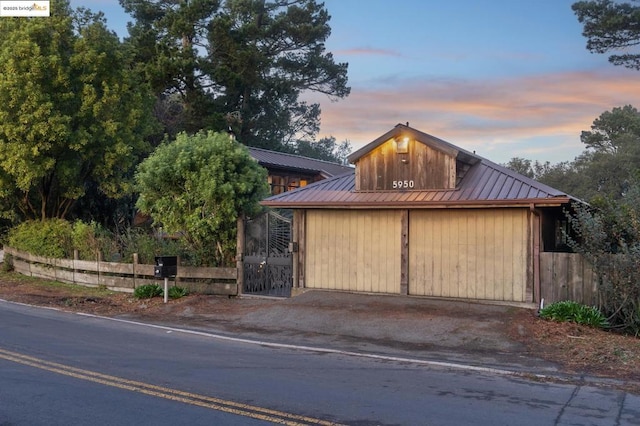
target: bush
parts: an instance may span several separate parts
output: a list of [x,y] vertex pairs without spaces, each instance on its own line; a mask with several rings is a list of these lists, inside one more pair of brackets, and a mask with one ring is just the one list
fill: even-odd
[[2,272],[10,272],[14,270],[13,260],[13,256],[10,254],[6,254],[5,253],[4,258],[2,265]]
[[72,227],[70,223],[64,220],[58,219],[49,219],[41,221],[26,221],[9,230],[7,241],[8,245],[19,250],[28,252],[35,255],[58,258],[72,257],[73,252],[72,235]]
[[75,221],[72,227],[72,240],[74,249],[78,250],[79,258],[83,260],[95,260],[99,252],[103,258],[109,260],[113,254],[119,252],[116,244],[110,232],[94,221],[88,224],[80,221]]
[[154,297],[163,295],[163,291],[162,287],[157,284],[148,284],[144,285],[135,288],[134,293],[133,292],[135,298],[142,299],[150,299]]
[[539,311],[540,317],[550,320],[561,322],[572,322],[597,328],[605,328],[609,327],[609,323],[602,313],[597,308],[584,305],[571,301],[559,301],[551,304]]
[[178,299],[188,295],[188,291],[186,288],[175,286],[169,288],[168,293],[168,297],[171,299]]

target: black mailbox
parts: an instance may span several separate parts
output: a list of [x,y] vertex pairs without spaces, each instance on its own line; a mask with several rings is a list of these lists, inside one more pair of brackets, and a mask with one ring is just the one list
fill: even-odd
[[155,256],[154,277],[157,278],[167,278],[172,277],[177,275],[177,256]]

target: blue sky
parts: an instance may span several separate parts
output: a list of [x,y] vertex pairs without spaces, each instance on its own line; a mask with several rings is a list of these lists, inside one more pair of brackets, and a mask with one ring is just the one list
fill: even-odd
[[[325,45],[338,62],[348,62],[351,96],[335,103],[323,96],[308,94],[304,98],[322,104],[321,136],[333,136],[340,142],[348,139],[355,150],[386,132],[398,123],[404,123],[497,162],[506,162],[513,156],[554,163],[571,160],[584,150],[579,137],[601,113],[628,104],[640,108],[640,72],[609,65],[606,55],[591,54],[586,49],[581,27],[571,9],[572,0],[324,0],[331,17],[332,34]],[[108,26],[121,36],[126,36],[126,22],[131,20],[115,0],[70,0],[73,7],[82,6],[105,13]]]

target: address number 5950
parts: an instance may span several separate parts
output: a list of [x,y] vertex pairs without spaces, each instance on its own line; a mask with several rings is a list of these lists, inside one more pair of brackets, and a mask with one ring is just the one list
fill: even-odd
[[414,180],[394,180],[393,182],[392,180],[392,185],[393,189],[409,189],[414,188]]

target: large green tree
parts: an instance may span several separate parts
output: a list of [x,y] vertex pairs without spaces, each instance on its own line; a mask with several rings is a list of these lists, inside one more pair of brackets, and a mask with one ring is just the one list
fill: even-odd
[[49,18],[9,18],[0,20],[0,207],[4,216],[16,219],[33,218],[66,217],[91,184],[105,197],[117,198],[131,191],[131,170],[148,147],[144,140],[152,126],[150,97],[143,84],[135,80],[126,54],[116,35],[107,30],[101,16],[84,11],[73,14],[66,0],[51,2],[53,10]]
[[180,116],[180,122],[165,123],[168,129],[192,132],[202,129],[225,130],[230,127],[244,144],[274,149],[282,149],[300,139],[314,140],[319,126],[320,105],[300,101],[300,95],[306,91],[315,91],[336,99],[348,96],[347,63],[336,63],[331,53],[326,52],[324,44],[330,33],[329,15],[323,4],[312,0],[120,0],[121,4],[136,20],[129,28],[131,43],[144,72],[153,83],[159,102],[158,109],[167,120]]
[[581,140],[585,147],[584,151],[572,161],[555,164],[535,162],[517,157],[512,159],[504,166],[589,202],[599,200],[618,200],[625,196],[632,182],[639,177],[640,169],[640,112],[630,104],[604,112],[594,120],[590,130],[581,132]]
[[244,146],[231,139],[227,133],[200,132],[192,136],[180,132],[175,141],[161,145],[139,165],[136,175],[137,188],[140,194],[137,205],[141,211],[151,216],[156,224],[162,226],[165,232],[182,234],[190,246],[193,254],[199,257],[197,263],[217,266],[232,264],[235,255],[236,233],[236,220],[242,213],[251,214],[259,207],[258,202],[268,194],[266,170],[259,166]]
[[609,61],[615,65],[620,65],[630,68],[640,70],[640,54],[636,49],[640,42],[640,5],[633,5],[637,1],[625,2],[606,0],[594,0],[590,1],[580,1],[573,4],[572,8],[578,18],[579,22],[583,24],[583,34],[587,39],[587,49],[593,53],[622,52],[618,54],[609,55]]

